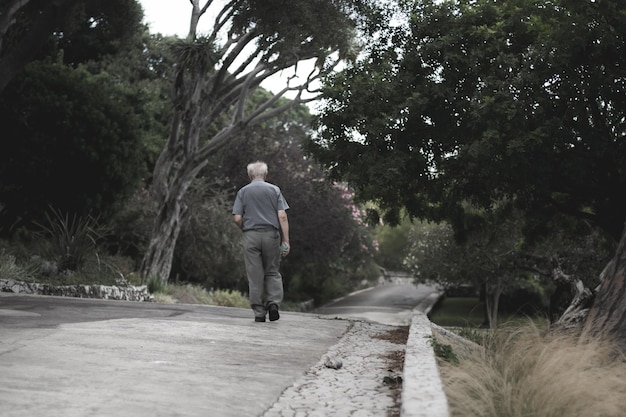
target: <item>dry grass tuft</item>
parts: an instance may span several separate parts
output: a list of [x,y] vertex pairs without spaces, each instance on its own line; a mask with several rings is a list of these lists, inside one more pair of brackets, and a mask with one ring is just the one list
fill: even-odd
[[249,299],[238,291],[222,290],[208,291],[201,286],[189,284],[177,285],[168,284],[159,291],[153,293],[156,302],[172,304],[178,303],[185,304],[201,304],[245,308],[249,308]]
[[[626,416],[626,360],[612,343],[601,340],[584,340],[579,337],[563,334],[547,334],[532,325],[511,331],[501,330],[485,340],[485,349],[464,350],[459,366],[440,361],[440,369],[453,416],[508,417],[611,417]],[[459,341],[451,341],[452,345],[458,345]]]

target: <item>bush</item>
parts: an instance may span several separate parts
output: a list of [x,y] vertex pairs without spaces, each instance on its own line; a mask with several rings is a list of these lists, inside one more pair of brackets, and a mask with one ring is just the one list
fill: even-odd
[[48,239],[49,256],[56,260],[59,272],[68,271],[78,271],[84,264],[87,256],[96,252],[97,245],[97,241],[103,237],[104,229],[98,225],[98,220],[90,215],[82,217],[75,214],[70,217],[68,213],[64,214],[52,208],[50,213],[46,213],[47,225],[39,224],[42,230],[42,234]]
[[190,188],[185,198],[185,202],[189,208],[176,245],[172,268],[172,274],[182,281],[195,283],[205,288],[212,288],[244,291],[247,287],[247,283],[241,247],[241,232],[235,225],[231,216],[232,202],[226,192],[220,191],[223,185],[219,179],[200,177]]
[[400,225],[394,226],[385,225],[375,227],[375,238],[379,245],[379,249],[375,255],[376,262],[381,266],[386,269],[394,271],[401,271],[405,269],[404,261],[407,255],[408,249],[410,245],[409,236],[412,226],[411,221],[405,218]]
[[217,290],[212,293],[213,304],[220,306],[235,307],[246,308],[250,307],[250,302],[248,298],[238,291],[221,290]]
[[206,289],[198,285],[190,284],[177,285],[173,284],[163,285],[159,278],[149,280],[148,289],[154,295],[157,302],[168,303],[217,305],[218,306],[248,308],[250,305],[249,299],[238,291],[226,290],[207,291]]
[[10,279],[18,281],[33,281],[33,271],[27,268],[17,265],[15,256],[7,254],[3,250],[0,254],[0,279]]

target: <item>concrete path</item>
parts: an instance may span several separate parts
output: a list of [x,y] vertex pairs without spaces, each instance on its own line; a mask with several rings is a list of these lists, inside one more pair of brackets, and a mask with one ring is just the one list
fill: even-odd
[[[403,398],[411,408],[402,407],[402,416],[448,416],[445,401],[424,392],[432,388],[439,394],[441,386],[436,369],[420,365],[435,363],[432,348],[424,343],[423,331],[430,331],[428,320],[416,322],[419,329],[412,325],[409,340],[416,334],[416,343],[401,347],[378,337],[395,327],[366,321],[328,319],[309,314],[282,312],[278,322],[254,323],[249,310],[206,306],[169,306],[141,303],[0,294],[0,414],[7,417],[168,416],[264,417],[337,416],[384,416],[394,402],[392,390],[383,380],[388,373],[385,357],[391,351],[404,348],[421,370],[413,375],[405,370]],[[405,395],[406,387],[416,387],[407,378],[422,379],[420,392]],[[433,414],[425,414],[419,400],[425,393]],[[327,359],[340,359],[343,366],[337,370],[326,366]],[[426,317],[417,312],[416,317]]]

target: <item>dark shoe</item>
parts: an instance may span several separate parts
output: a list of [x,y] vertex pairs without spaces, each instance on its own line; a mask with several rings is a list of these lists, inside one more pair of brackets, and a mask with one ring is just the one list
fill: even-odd
[[255,317],[255,322],[265,322],[266,320],[265,316],[260,316],[262,317]]
[[278,306],[275,304],[270,304],[268,308],[269,314],[269,319],[270,321],[274,321],[278,320],[280,316],[279,313]]

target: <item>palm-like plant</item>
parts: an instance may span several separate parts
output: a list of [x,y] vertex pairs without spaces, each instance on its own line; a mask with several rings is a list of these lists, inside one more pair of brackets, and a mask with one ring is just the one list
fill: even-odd
[[47,225],[38,224],[44,235],[50,239],[51,247],[50,245],[51,254],[56,260],[59,271],[75,271],[84,265],[85,260],[88,255],[97,251],[97,243],[104,235],[105,229],[98,224],[98,218],[90,215],[85,216],[71,215],[68,213],[63,214],[61,211],[50,207],[50,212],[46,213]]

